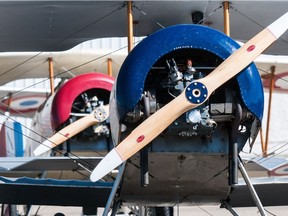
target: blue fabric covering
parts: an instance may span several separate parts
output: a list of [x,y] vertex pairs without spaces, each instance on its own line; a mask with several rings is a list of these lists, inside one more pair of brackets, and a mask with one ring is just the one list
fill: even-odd
[[[151,67],[158,60],[164,55],[178,49],[189,48],[203,49],[215,54],[224,60],[231,55],[231,54],[240,47],[235,41],[222,33],[213,29],[204,26],[196,25],[177,25],[159,31],[146,38],[133,49],[124,62],[120,70],[117,80],[117,96],[116,94],[118,110],[121,118],[139,102],[143,90],[146,77]],[[263,115],[263,105],[264,101],[262,84],[256,65],[252,64],[237,76],[237,80],[242,99],[247,108],[259,119],[261,120]]]
[[18,184],[46,186],[55,186],[84,187],[102,187],[109,188],[113,186],[113,182],[95,182],[80,180],[67,180],[47,179],[38,179],[25,177],[14,179],[2,177],[0,177],[0,182],[3,182],[9,184]]

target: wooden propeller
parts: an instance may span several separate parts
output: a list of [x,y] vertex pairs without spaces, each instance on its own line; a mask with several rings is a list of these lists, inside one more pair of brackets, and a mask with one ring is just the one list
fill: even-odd
[[104,121],[108,118],[109,114],[109,109],[107,104],[106,106],[102,106],[98,107],[92,112],[86,116],[70,124],[66,127],[54,134],[53,136],[46,140],[41,144],[34,150],[34,156],[38,156],[50,150],[55,147],[82,131],[91,126],[99,123]]
[[246,67],[288,29],[288,12],[281,17],[259,33],[236,51],[205,78],[197,80],[188,85],[181,94],[150,117],[133,130],[130,135],[105,156],[93,171],[90,177],[91,181],[96,181],[100,179],[133,155],[149,143],[156,137],[176,119],[187,110],[197,107],[206,101],[212,92],[226,82],[236,75]]

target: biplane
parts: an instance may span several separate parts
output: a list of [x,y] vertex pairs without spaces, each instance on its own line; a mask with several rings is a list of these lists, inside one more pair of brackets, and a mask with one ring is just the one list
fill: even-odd
[[[37,128],[42,127],[41,141],[31,136],[33,143],[26,146],[28,157],[4,157],[1,163],[3,176],[0,187],[0,203],[20,205],[60,205],[83,206],[85,214],[95,215],[97,207],[105,207],[104,216],[111,210],[114,216],[120,206],[143,206],[150,210],[143,215],[173,215],[173,205],[184,205],[220,203],[235,215],[232,207],[257,205],[261,215],[266,215],[263,205],[287,205],[287,183],[271,185],[271,178],[253,187],[239,155],[245,144],[252,148],[260,127],[263,114],[263,87],[259,72],[268,71],[286,77],[287,33],[287,2],[258,2],[260,10],[255,10],[251,2],[193,1],[189,2],[183,1],[156,2],[152,1],[121,2],[117,1],[72,1],[40,1],[0,2],[3,17],[11,22],[0,22],[5,30],[0,40],[3,62],[9,62],[13,57],[5,52],[18,52],[18,63],[1,69],[2,84],[21,77],[41,77],[44,70],[38,73],[39,65],[48,61],[50,67],[52,56],[72,57],[73,66],[67,70],[57,61],[60,66],[50,77],[62,76],[68,71],[80,71],[80,56],[86,56],[86,51],[79,53],[64,51],[84,41],[95,38],[128,36],[128,54],[125,60],[120,56],[121,67],[115,80],[109,76],[100,73],[84,73],[60,84],[55,93],[39,107],[30,130],[39,136]],[[148,36],[133,48],[133,36]],[[58,180],[53,171],[60,171],[74,180],[63,177]],[[243,176],[245,184],[238,183],[238,171]],[[257,67],[253,62],[264,50]],[[241,46],[227,35],[246,44]],[[25,56],[19,52],[36,51]],[[99,59],[95,53],[91,51],[92,59]],[[263,8],[270,8],[263,18]],[[30,70],[27,65],[32,62],[35,66]],[[278,89],[285,89],[282,84],[277,83]],[[8,100],[1,103],[9,108]],[[104,60],[115,58],[105,55]],[[270,87],[271,83],[264,83],[264,87]],[[90,70],[85,63],[85,72]],[[221,32],[225,24],[225,34]],[[264,145],[264,157],[267,152]],[[20,26],[23,31],[19,34]]]

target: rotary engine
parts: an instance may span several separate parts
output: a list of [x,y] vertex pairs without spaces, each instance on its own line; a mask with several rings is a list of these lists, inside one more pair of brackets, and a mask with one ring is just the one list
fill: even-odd
[[[203,78],[209,74],[216,66],[202,67],[192,67],[192,58],[179,58],[176,63],[175,58],[167,58],[159,62],[154,65],[148,75],[145,84],[145,90],[141,102],[137,105],[133,111],[128,113],[125,120],[128,123],[134,123],[138,122],[154,113],[163,106],[183,92],[186,87],[193,81]],[[189,110],[173,122],[163,133],[166,135],[170,135],[182,137],[205,136],[211,136],[219,123],[231,122],[234,119],[236,103],[240,102],[233,98],[240,98],[235,96],[238,94],[236,90],[237,89],[232,87],[237,84],[232,80],[215,91],[205,103],[195,109]],[[243,107],[244,116],[245,120],[254,118],[251,113]]]
[[[75,121],[82,117],[86,116],[86,115],[91,113],[94,110],[107,104],[108,104],[109,94],[109,92],[104,90],[98,89],[92,89],[86,91],[82,93],[76,98],[74,102],[73,101],[72,111],[70,115],[70,121]],[[78,137],[81,135],[83,137],[88,137],[91,139],[92,137],[109,136],[109,125],[108,121],[105,121],[88,128],[79,134]]]
[[[89,114],[97,108],[108,104],[109,100],[110,92],[114,83],[114,79],[107,75],[99,73],[86,73],[75,77],[63,84],[55,96],[53,101],[52,108],[52,124],[54,129],[58,130],[75,121]],[[93,139],[102,136],[106,137],[110,135],[109,128],[109,124],[108,120],[88,128],[83,131],[76,136],[79,138],[86,138]]]
[[[173,125],[169,127],[169,133],[175,133],[180,136],[187,137],[201,135],[210,135],[214,131],[218,124],[211,118],[209,111],[209,105],[206,103],[195,109],[193,109],[186,112],[185,115],[176,121],[175,121]],[[167,90],[167,91],[173,98],[179,95],[184,89],[188,85],[193,81],[204,77],[205,75],[203,72],[197,71],[192,67],[192,59],[187,59],[186,67],[182,68],[182,71],[180,71],[174,59],[173,59],[166,60],[168,71],[168,75],[167,80],[162,83],[162,87]]]
[[[235,41],[218,31],[199,25],[179,25],[169,27],[155,33],[151,36],[146,38],[133,49],[124,62],[118,74],[115,89],[112,93],[116,110],[114,117],[115,125],[127,125],[127,132],[131,131],[140,123],[176,97],[191,83],[197,82],[201,85],[200,79],[207,76],[236,50],[240,46]],[[183,139],[190,138],[197,142],[202,143],[198,138],[208,138],[214,134],[209,140],[224,142],[223,138],[227,140],[237,140],[240,150],[249,139],[251,146],[256,137],[260,127],[263,114],[263,89],[258,70],[254,64],[251,64],[240,73],[213,92],[209,92],[209,99],[200,106],[183,114],[173,122],[159,135],[166,140],[164,136],[169,135]],[[123,127],[112,130],[114,145],[118,142],[120,128],[123,132]]]

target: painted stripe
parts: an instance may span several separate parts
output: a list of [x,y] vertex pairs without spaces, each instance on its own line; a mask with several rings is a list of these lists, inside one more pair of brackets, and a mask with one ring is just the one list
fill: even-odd
[[15,150],[15,156],[18,157],[22,157],[24,154],[23,144],[23,140],[22,125],[18,122],[14,122],[14,134]]

